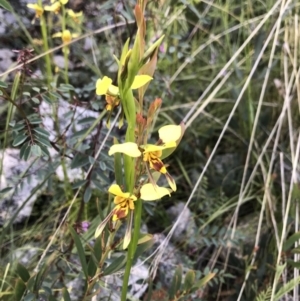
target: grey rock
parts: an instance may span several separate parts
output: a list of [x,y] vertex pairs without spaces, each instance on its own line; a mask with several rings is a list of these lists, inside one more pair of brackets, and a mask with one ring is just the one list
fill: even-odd
[[93,123],[91,122],[83,124],[78,124],[78,121],[86,117],[92,117],[97,118],[99,115],[99,113],[86,109],[82,107],[72,105],[65,101],[61,99],[57,102],[52,105],[44,101],[40,105],[39,110],[42,117],[42,122],[45,128],[50,134],[49,140],[53,140],[57,137],[57,133],[55,129],[53,117],[53,112],[57,111],[57,117],[59,121],[59,134],[63,134],[71,145],[71,140],[72,136],[75,132],[80,131],[90,126]]
[[[177,248],[170,242],[164,247],[163,253],[162,253],[157,267],[158,277],[159,279],[165,287],[170,287],[177,266],[180,265],[182,266],[183,274],[185,274],[192,266],[192,264],[186,255],[181,252],[179,252]],[[154,237],[155,242],[154,247],[160,246],[163,242],[165,238],[165,234],[155,234]]]
[[[53,57],[53,61],[56,66],[61,69],[64,70],[65,66],[65,60],[63,55],[56,55]],[[69,70],[73,70],[74,66],[74,64],[70,61],[69,60],[68,65]]]
[[172,237],[176,242],[179,242],[186,241],[187,238],[192,236],[195,235],[195,230],[196,226],[194,218],[189,208],[184,209],[185,204],[186,203],[180,202],[175,205],[171,207],[167,210],[168,216],[169,214],[170,220],[174,220],[174,224],[181,213],[179,223],[176,227],[176,228]]
[[14,222],[19,222],[25,218],[30,216],[34,202],[40,190],[32,194],[32,190],[37,187],[43,182],[43,178],[36,174],[35,175],[36,168],[35,170],[36,165],[33,165],[33,158],[27,161],[21,160],[20,159],[19,149],[8,149],[0,152],[0,159],[3,163],[2,168],[2,172],[0,181],[1,189],[2,190],[6,188],[11,188],[10,190],[2,194],[0,204],[0,224],[4,224],[8,220],[9,220],[18,212],[17,216],[15,217]]
[[31,264],[35,256],[37,256],[38,253],[40,253],[40,247],[37,245],[29,244],[27,244],[15,250],[11,253],[12,261],[13,262],[18,262],[27,267]]
[[[0,71],[1,73],[6,71],[13,67],[14,62],[13,59],[16,55],[11,49],[0,49]],[[0,13],[1,15],[1,11],[0,9]],[[0,33],[1,35],[1,31],[0,29]]]
[[[128,295],[130,298],[130,300],[140,300],[140,299],[147,289],[148,285],[147,280],[149,276],[148,267],[139,260],[138,260],[135,266],[132,268],[129,280],[129,288]],[[100,300],[120,301],[123,279],[122,275],[116,274],[112,275],[106,276],[101,278],[98,284],[100,289],[100,293],[92,298],[93,301]],[[75,278],[67,283],[67,287],[69,288],[70,296],[72,301],[82,300],[81,292],[82,292],[84,285],[84,280],[80,278]]]

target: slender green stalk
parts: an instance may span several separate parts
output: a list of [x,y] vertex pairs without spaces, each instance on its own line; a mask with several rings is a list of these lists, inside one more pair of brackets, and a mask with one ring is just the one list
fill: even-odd
[[133,235],[128,248],[128,254],[123,281],[121,296],[121,301],[126,301],[130,273],[133,262],[133,261],[137,246],[140,232],[141,222],[142,204],[142,200],[140,199],[135,202],[134,219],[134,228]]
[[[134,219],[134,229],[133,236],[128,247],[127,260],[123,282],[121,297],[121,301],[126,301],[130,273],[138,241],[140,231],[142,202],[140,199],[135,202]],[[131,88],[126,91],[121,95],[122,99],[123,107],[125,115],[128,125],[125,138],[126,142],[135,142],[135,135],[136,115],[135,102]],[[124,156],[125,174],[125,179],[127,191],[132,192],[134,187],[134,159],[126,155]]]
[[[63,47],[64,59],[64,73],[65,83],[68,84],[69,82],[68,76],[69,58],[69,46],[65,46]],[[62,5],[62,14],[61,18],[62,22],[62,32],[63,34],[66,29],[66,10],[64,5]]]
[[[10,131],[9,130],[9,125],[13,117],[15,110],[18,106],[15,102],[19,88],[21,77],[21,72],[19,71],[16,75],[14,79],[14,80],[10,97],[8,95],[6,91],[2,91],[2,94],[6,95],[7,100],[9,100],[6,121],[4,139],[3,144],[3,148],[6,148],[8,143],[9,135]],[[0,177],[1,175],[2,177],[4,156],[2,156],[0,163]]]
[[[48,41],[47,26],[45,17],[42,15],[40,19],[41,29],[42,36],[43,42],[44,51],[47,52],[48,52],[49,48]],[[49,53],[45,55],[46,72],[47,76],[47,83],[50,85],[52,81],[53,77],[51,66],[51,62],[50,55]],[[42,2],[43,1],[39,0],[38,3],[41,7],[42,6]]]
[[[123,107],[126,119],[128,123],[128,127],[126,132],[126,136],[125,138],[126,142],[135,142],[135,134],[134,134],[136,122],[136,112],[134,99],[133,94],[131,89],[130,89],[124,93],[123,102]],[[124,157],[126,190],[130,192],[134,191],[133,190],[134,182],[134,159],[126,155]]]

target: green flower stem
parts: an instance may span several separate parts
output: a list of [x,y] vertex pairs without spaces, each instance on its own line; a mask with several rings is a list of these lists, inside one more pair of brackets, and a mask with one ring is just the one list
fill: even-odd
[[[140,199],[135,202],[134,219],[134,229],[132,238],[128,247],[127,260],[123,281],[121,297],[121,301],[126,301],[130,273],[138,241],[140,231],[141,219],[142,206],[142,202]],[[122,105],[128,125],[125,138],[126,142],[135,142],[136,111],[134,97],[131,89],[120,91],[121,97]],[[125,177],[126,191],[132,192],[134,187],[134,178],[135,172],[134,159],[126,155],[124,157]]]
[[64,52],[63,50],[64,54],[64,73],[65,83],[68,84],[69,84],[68,74],[69,58],[68,59],[69,51],[68,46],[64,46]]
[[[63,49],[64,57],[64,73],[65,83],[68,84],[69,82],[68,76],[69,58],[68,59],[69,51],[69,46],[65,46]],[[66,29],[66,10],[64,5],[62,5],[62,14],[61,18],[62,22],[62,34]]]
[[[43,42],[43,47],[45,52],[47,52],[49,49],[48,41],[47,26],[46,21],[44,15],[42,15],[40,19],[41,29],[42,36]],[[48,54],[44,56],[45,58],[46,70],[47,78],[47,82],[50,86],[51,81],[52,83],[53,76],[51,68],[51,63],[50,54]],[[38,6],[39,4],[42,8],[43,7],[42,0],[38,0]]]
[[[122,95],[121,93],[121,96],[123,108],[128,125],[125,138],[126,142],[135,142],[135,132],[136,118],[136,114],[135,103],[132,91],[133,90],[129,89]],[[132,192],[134,187],[134,159],[126,155],[124,157],[125,176],[126,190],[127,191]]]
[[138,243],[138,241],[140,233],[141,221],[142,205],[142,201],[143,200],[139,199],[135,201],[134,220],[134,228],[133,235],[128,248],[127,259],[123,281],[121,296],[121,301],[126,301],[130,273],[133,262],[134,257]]

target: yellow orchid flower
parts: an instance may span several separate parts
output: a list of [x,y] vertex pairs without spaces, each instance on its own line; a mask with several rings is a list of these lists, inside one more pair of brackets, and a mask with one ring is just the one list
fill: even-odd
[[48,5],[47,5],[44,7],[45,11],[50,11],[56,13],[54,14],[58,14],[60,10],[61,6],[61,2],[59,1],[57,1],[53,3],[53,1],[50,1],[54,4]]
[[78,37],[78,34],[74,33],[76,34],[70,34],[72,33],[68,30],[64,30],[63,32],[59,32],[52,35],[52,37],[56,38],[57,37],[61,38],[63,42],[63,43],[67,43],[71,42],[72,38]]
[[27,4],[27,7],[31,9],[34,9],[35,11],[35,18],[40,18],[42,15],[44,11],[43,7],[39,6],[36,2],[36,4],[29,3],[31,4]]
[[[109,155],[116,153],[123,153],[129,156],[134,157],[138,157],[143,155],[143,160],[147,165],[151,169],[153,169],[165,175],[169,184],[173,191],[176,191],[176,184],[174,180],[171,176],[167,171],[166,167],[162,161],[163,151],[170,148],[176,148],[177,144],[182,135],[182,127],[179,125],[168,125],[159,129],[160,145],[146,144],[148,145],[141,145],[140,148],[134,143],[128,142],[121,144],[116,144],[111,147],[109,151]],[[144,150],[141,153],[140,149]]]
[[[106,76],[105,75],[102,79],[98,79],[96,83],[96,94],[99,95],[105,95],[106,103],[107,101],[106,108],[107,111],[111,111],[120,104],[119,92],[119,88],[117,86],[113,85],[112,84],[112,79]],[[136,76],[134,81],[131,87],[131,89],[137,89],[141,87],[151,80],[153,78],[147,75],[139,75],[137,76]]]
[[128,192],[124,193],[121,189],[119,185],[115,184],[114,184],[112,185],[111,185],[108,191],[112,194],[114,194],[115,195],[114,202],[116,206],[113,211],[113,216],[112,220],[115,221],[123,218],[127,216],[129,211],[130,210],[134,210],[134,201],[138,200],[137,199],[136,196],[133,195]]
[[[99,95],[106,95],[115,96],[113,97],[119,96],[119,88],[116,86],[112,85],[112,79],[104,75],[103,79],[98,79],[96,83],[96,94]],[[147,75],[136,75],[133,83],[130,89],[137,89],[143,86],[151,80],[153,78]]]
[[140,198],[145,201],[152,201],[160,199],[164,196],[169,195],[169,197],[171,192],[170,189],[164,187],[160,187],[151,183],[146,183],[148,184],[143,185],[140,190]]
[[67,9],[67,14],[72,18],[75,23],[79,23],[80,21],[81,16],[82,18],[83,13],[82,11],[75,13],[77,12],[75,12],[71,9]]
[[54,14],[58,14],[61,8],[61,5],[64,5],[68,3],[68,0],[58,0],[60,1],[55,0],[51,0],[51,4],[52,3],[49,7],[49,5],[47,5],[43,8],[47,11],[50,11],[56,13]]
[[141,152],[139,149],[137,144],[133,142],[127,142],[125,143],[119,144],[115,144],[112,146],[111,147],[108,153],[111,157],[112,154],[119,153],[123,153],[131,157],[140,157],[142,153]]
[[[108,190],[111,194],[115,195],[114,202],[116,206],[98,226],[95,233],[95,238],[97,238],[103,231],[106,225],[112,216],[112,221],[117,221],[124,218],[128,215],[130,209],[131,213],[134,209],[134,203],[137,199],[135,195],[131,194],[128,192],[124,193],[121,189],[119,185],[115,184],[112,184]],[[126,247],[130,241],[130,237],[125,235],[124,242],[124,246]],[[131,224],[129,222],[128,227],[131,228]]]

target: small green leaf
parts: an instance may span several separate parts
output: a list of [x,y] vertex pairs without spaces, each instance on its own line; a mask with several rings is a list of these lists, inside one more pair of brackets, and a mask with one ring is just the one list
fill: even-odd
[[36,279],[35,280],[35,276],[32,276],[27,283],[27,290],[29,291],[33,291]]
[[89,162],[92,164],[94,164],[96,162],[95,158],[94,158],[91,156],[87,157],[89,158]]
[[23,301],[36,301],[36,297],[35,294],[31,293],[28,293],[24,298],[24,299],[21,300]]
[[78,254],[81,264],[82,269],[84,274],[87,280],[88,276],[88,269],[87,265],[86,260],[84,249],[82,244],[80,238],[71,225],[70,227],[69,225],[69,230],[74,240],[74,242],[76,246]]
[[35,117],[36,118],[30,118],[30,120],[29,120],[31,124],[39,124],[43,121],[39,118]]
[[189,270],[186,274],[184,282],[184,290],[187,292],[189,292],[192,288],[194,284],[195,280],[195,272],[193,270]]
[[62,293],[64,301],[71,301],[69,293],[67,289],[65,288],[63,288],[62,291]]
[[36,97],[32,97],[31,99],[34,103],[39,104],[40,104],[40,100]]
[[42,154],[41,148],[37,145],[36,144],[31,147],[31,152],[33,156],[35,156],[40,157]]
[[84,203],[88,203],[89,199],[90,200],[92,193],[91,188],[89,187],[87,187],[84,193]]
[[291,249],[294,244],[300,240],[300,232],[297,232],[293,234],[284,242],[283,249],[283,251],[287,251]]
[[88,124],[95,121],[97,119],[94,117],[86,117],[81,119],[76,123],[79,125],[83,125],[88,123]]
[[93,256],[91,256],[88,263],[88,273],[89,277],[94,277],[97,270],[97,266],[94,261],[92,257]]
[[40,135],[40,136],[44,136],[44,137],[48,138],[50,134],[49,133],[49,132],[42,128],[38,127],[34,128],[33,131],[34,131]]
[[23,300],[23,296],[25,292],[26,288],[26,286],[24,282],[20,279],[18,279],[15,284],[14,289],[14,296],[16,301],[20,301]]
[[173,300],[175,297],[177,292],[180,291],[181,284],[182,278],[182,266],[180,265],[178,265],[175,271],[169,291],[169,299]]
[[215,273],[209,273],[201,279],[196,282],[194,286],[196,288],[203,288],[211,279],[215,277]]
[[14,140],[12,144],[15,147],[23,143],[24,141],[29,137],[27,136],[23,133],[19,134],[18,134]]
[[99,164],[102,171],[106,171],[107,168],[105,163],[102,161],[101,160]]
[[293,267],[297,269],[300,269],[300,262],[299,261],[295,261],[290,259],[287,259],[287,264],[288,264]]
[[17,131],[17,132],[24,128],[25,126],[25,124],[20,123],[16,123],[13,127],[13,131]]
[[79,131],[74,132],[72,136],[73,139],[77,138],[81,138],[83,135],[87,134],[90,130],[89,128],[85,128]]
[[30,147],[29,143],[24,143],[26,144],[23,144],[20,150],[20,159],[25,159],[23,160],[27,161],[31,154],[31,145]]
[[85,183],[86,185],[87,180],[78,180],[80,181],[76,181],[74,184],[73,182],[72,189],[76,189],[83,186]]
[[79,153],[75,155],[71,163],[71,169],[73,169],[81,167],[86,165],[90,163],[89,160],[90,159],[86,156],[83,156]]
[[[2,81],[0,81],[0,87],[3,88],[7,88],[8,87],[6,83]],[[0,0],[0,1],[1,1],[2,0]],[[0,3],[0,5],[1,5],[1,4]]]
[[102,254],[102,241],[101,243],[102,237],[100,236],[99,235],[95,241],[94,246],[94,254],[97,261],[100,262]]
[[122,255],[118,257],[114,259],[114,260],[105,270],[104,268],[103,274],[104,276],[109,275],[115,273],[119,271],[125,266],[127,259],[127,255]]
[[49,295],[52,295],[52,291],[50,287],[43,285],[42,288],[45,292],[46,293]]
[[42,145],[39,145],[42,152],[42,156],[43,155],[48,158],[50,157],[50,152],[49,154],[48,148]]
[[40,88],[37,87],[33,87],[32,90],[38,93],[40,93]]
[[152,235],[148,234],[143,234],[143,236],[139,238],[138,243],[138,244],[134,257],[135,260],[139,258],[145,251],[151,248],[154,244],[154,240]]
[[18,263],[17,262],[16,271],[18,275],[25,283],[30,279],[30,275],[28,271],[22,264]]
[[34,138],[35,136],[37,142],[40,144],[50,148],[51,146],[50,142],[49,141],[47,137],[45,140],[45,138],[38,135],[34,135]]
[[74,92],[75,89],[72,85],[68,84],[61,84],[58,89],[59,90],[63,92],[67,92],[71,90],[73,90]]
[[53,100],[49,97],[46,95],[42,95],[43,100],[48,104],[51,105],[53,104]]
[[0,191],[0,195],[2,195],[6,193],[12,189],[14,187],[7,187],[1,190]]
[[58,99],[62,96],[61,95],[55,92],[49,92],[49,96],[50,95],[55,98]]

